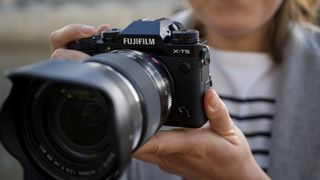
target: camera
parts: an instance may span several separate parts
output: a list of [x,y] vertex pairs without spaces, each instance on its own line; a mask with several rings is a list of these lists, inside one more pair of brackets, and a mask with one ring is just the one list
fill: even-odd
[[177,22],[164,18],[155,20],[147,19],[136,20],[123,29],[111,29],[94,36],[72,42],[68,45],[68,49],[79,50],[92,56],[81,62],[66,60],[49,60],[9,71],[8,76],[13,85],[10,93],[1,110],[0,119],[0,133],[2,143],[11,154],[18,159],[24,168],[25,179],[29,180],[33,179],[42,180],[49,179],[62,180],[69,179],[90,180],[117,179],[125,169],[131,158],[131,153],[142,145],[163,125],[194,128],[201,127],[207,120],[204,112],[203,101],[204,92],[212,85],[209,71],[210,58],[208,47],[199,42],[199,32],[195,30],[185,29]]

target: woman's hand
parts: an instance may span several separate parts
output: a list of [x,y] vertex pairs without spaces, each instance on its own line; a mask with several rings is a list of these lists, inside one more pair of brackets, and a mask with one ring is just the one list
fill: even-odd
[[268,179],[267,175],[264,173],[254,160],[247,142],[243,134],[233,123],[226,107],[214,90],[210,89],[205,93],[204,103],[206,114],[209,119],[209,124],[199,129],[178,129],[167,131],[159,131],[144,145],[134,153],[134,157],[149,162],[157,164],[165,171],[179,175],[187,179],[203,180],[208,179]]
[[97,28],[96,28],[92,26],[81,24],[71,24],[66,26],[65,26],[51,33],[50,43],[51,45],[51,54],[52,52],[51,58],[54,59],[65,59],[76,60],[80,61],[85,59],[89,57],[89,55],[79,51],[66,49],[67,44],[73,41],[78,40],[84,38],[90,37],[101,32],[106,30],[110,28],[110,26],[106,24],[102,25],[101,25]]

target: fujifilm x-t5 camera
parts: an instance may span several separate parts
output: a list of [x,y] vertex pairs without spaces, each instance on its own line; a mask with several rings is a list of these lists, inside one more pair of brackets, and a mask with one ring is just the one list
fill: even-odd
[[66,60],[50,60],[13,70],[8,75],[13,85],[11,92],[1,110],[0,123],[1,138],[2,142],[9,152],[18,159],[24,168],[26,180],[46,180],[50,179],[63,180],[68,179],[91,180],[113,179],[119,177],[130,160],[131,153],[145,142],[163,125],[198,128],[202,126],[207,120],[204,112],[203,101],[204,92],[211,86],[211,79],[209,73],[209,52],[207,46],[199,42],[199,34],[197,30],[184,29],[180,24],[167,19],[152,20],[146,19],[134,21],[124,29],[112,29],[97,35],[70,43],[68,48],[81,51],[93,56],[82,62]]

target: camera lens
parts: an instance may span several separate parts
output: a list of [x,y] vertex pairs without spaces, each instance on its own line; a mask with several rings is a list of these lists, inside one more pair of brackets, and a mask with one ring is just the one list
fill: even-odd
[[[61,116],[61,121],[60,121],[62,128],[66,135],[70,139],[77,144],[84,146],[90,146],[96,144],[102,140],[105,134],[107,127],[106,129],[105,115],[103,109],[100,104],[93,103],[83,104],[83,102],[69,101],[64,104],[64,107],[62,107]],[[81,113],[73,114],[77,111]]]
[[37,92],[39,95],[32,103],[33,105],[31,111],[34,112],[32,119],[33,123],[39,124],[40,128],[44,130],[42,135],[35,135],[44,137],[45,142],[50,144],[56,151],[61,153],[66,158],[81,162],[87,161],[88,162],[93,160],[97,157],[106,152],[111,141],[113,140],[109,137],[113,130],[110,128],[113,117],[112,112],[112,106],[106,96],[96,90],[79,86],[75,86],[51,82],[42,84]]
[[42,112],[41,118],[47,121],[41,123],[48,126],[47,136],[50,141],[60,148],[60,150],[76,160],[90,160],[97,154],[101,153],[107,147],[110,140],[110,124],[112,120],[112,106],[108,101],[101,93],[94,90],[82,87],[58,84],[50,84],[41,94],[39,98],[40,104],[34,109],[40,109]]
[[108,96],[100,90],[70,83],[54,82],[50,81],[34,80],[31,84],[24,102],[21,129],[24,145],[32,157],[29,161],[34,161],[52,177],[57,179],[71,177],[69,176],[98,179],[98,177],[107,177],[111,175],[116,164],[116,154],[117,148],[114,144],[115,140],[112,135],[114,132],[112,127],[113,115],[113,106]]
[[107,103],[103,97],[97,93],[90,92],[84,89],[74,89],[60,88],[60,96],[57,101],[58,104],[55,108],[54,116],[57,118],[57,124],[60,129],[61,125],[61,130],[64,135],[74,143],[81,146],[92,146],[97,144],[105,139],[108,128],[108,124],[110,121],[110,114]]
[[[21,135],[22,143],[30,161],[47,174],[50,178],[59,179],[82,178],[83,180],[100,179],[105,179],[115,174],[119,174],[123,171],[131,157],[131,153],[150,138],[160,127],[167,118],[171,107],[172,99],[171,95],[173,90],[170,75],[159,59],[143,52],[131,50],[119,50],[99,55],[90,58],[82,63],[74,63],[69,61],[61,62],[52,62],[53,64],[40,68],[42,72],[52,74],[43,76],[36,75],[31,78],[22,98],[21,113],[18,127]],[[57,72],[65,72],[63,74]]]

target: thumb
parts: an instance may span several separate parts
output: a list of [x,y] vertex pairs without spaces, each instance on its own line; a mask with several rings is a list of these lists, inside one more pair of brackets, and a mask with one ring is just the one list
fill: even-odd
[[209,89],[206,93],[204,98],[204,102],[205,110],[207,117],[208,117],[211,129],[219,135],[226,139],[232,143],[238,142],[234,139],[238,139],[236,137],[235,127],[233,122],[229,115],[229,113],[225,105],[220,98],[214,89]]

